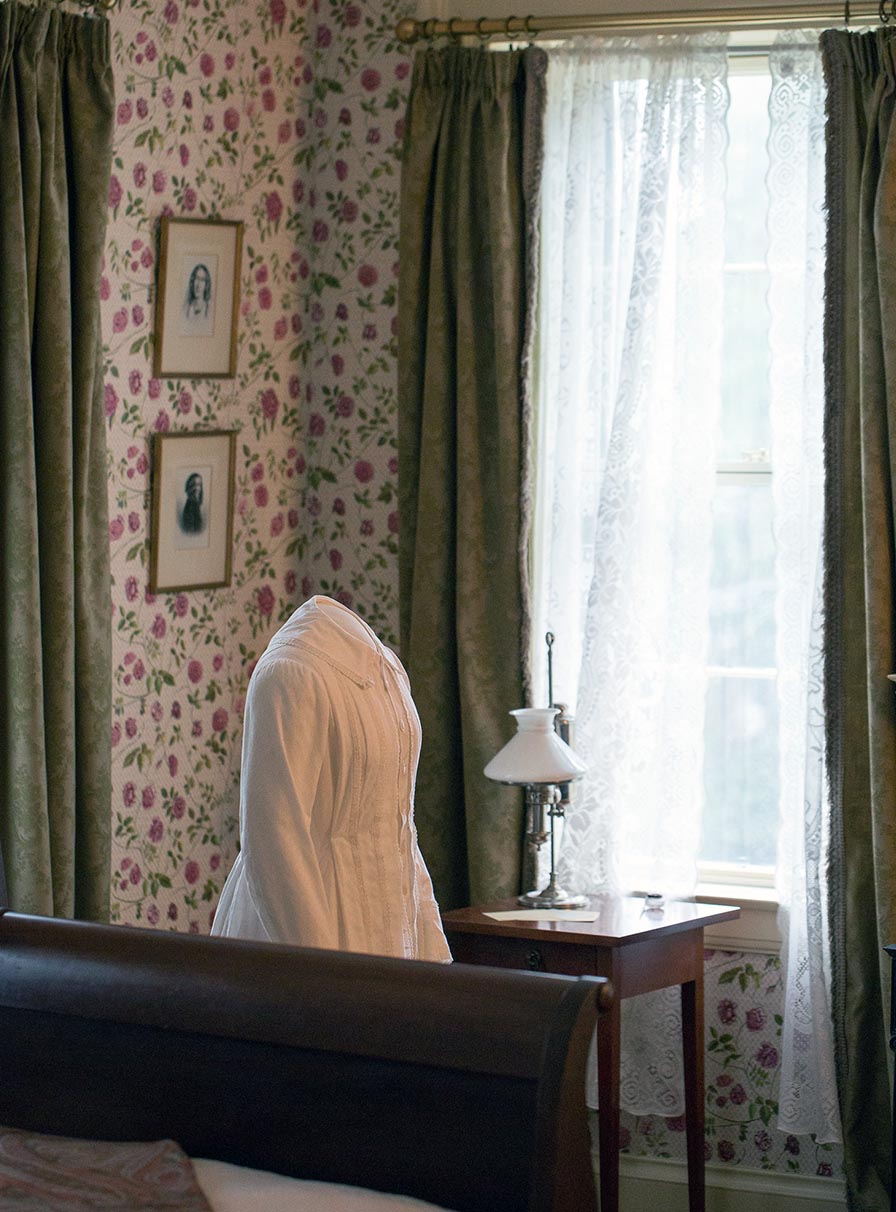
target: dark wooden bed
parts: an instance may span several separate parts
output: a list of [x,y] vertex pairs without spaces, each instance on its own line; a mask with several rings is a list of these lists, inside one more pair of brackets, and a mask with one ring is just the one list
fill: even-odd
[[596,1205],[584,1095],[585,1060],[599,1002],[610,992],[599,980],[379,958],[30,917],[0,910],[0,1124],[32,1131],[105,1140],[176,1140],[188,1154],[293,1176],[408,1195],[460,1212],[594,1212]]

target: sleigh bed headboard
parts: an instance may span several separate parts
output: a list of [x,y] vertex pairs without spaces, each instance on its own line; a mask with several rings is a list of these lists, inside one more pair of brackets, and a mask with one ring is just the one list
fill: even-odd
[[584,1096],[584,1070],[598,1002],[610,993],[600,980],[407,961],[31,917],[0,911],[0,1124],[53,1134],[111,1140],[174,1139],[188,1154],[291,1175],[409,1195],[461,1212],[590,1212],[595,1204]]

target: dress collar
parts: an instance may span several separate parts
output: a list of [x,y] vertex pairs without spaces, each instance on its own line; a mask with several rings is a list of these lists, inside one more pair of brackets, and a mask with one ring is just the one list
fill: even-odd
[[[360,686],[371,685],[381,660],[392,656],[367,623],[343,604],[329,597],[319,595],[309,599],[298,608],[270,641],[269,649],[280,644],[296,644],[309,648],[344,675]],[[341,622],[339,614],[351,615],[351,621]],[[355,627],[356,622],[362,627],[365,635],[359,635]]]

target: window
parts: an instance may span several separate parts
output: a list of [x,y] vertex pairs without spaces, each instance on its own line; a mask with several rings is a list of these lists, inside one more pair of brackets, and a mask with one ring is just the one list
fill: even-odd
[[624,40],[558,50],[549,62],[534,392],[533,647],[537,702],[544,700],[542,636],[555,632],[555,696],[574,707],[576,746],[591,766],[578,786],[563,845],[564,882],[594,892],[608,884],[673,892],[691,889],[696,864],[701,884],[774,885],[780,820],[793,821],[804,804],[810,645],[819,634],[815,606],[821,518],[821,310],[823,267],[823,89],[815,37],[784,36],[766,53],[739,54],[714,36]]

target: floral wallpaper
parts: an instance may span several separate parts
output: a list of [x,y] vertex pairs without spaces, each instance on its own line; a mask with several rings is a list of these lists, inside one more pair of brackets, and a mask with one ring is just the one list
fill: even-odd
[[[103,279],[115,690],[113,727],[113,920],[205,933],[235,852],[242,711],[248,677],[268,638],[298,604],[313,592],[326,592],[353,606],[392,644],[397,635],[397,470],[394,384],[399,156],[410,61],[391,33],[406,6],[392,0],[122,0],[112,18],[118,113],[105,268]],[[840,1173],[839,1153],[774,1129],[782,985],[778,958],[707,952],[707,1158],[717,1163],[825,1175]],[[158,223],[161,214],[244,221],[238,373],[234,380],[156,380],[150,369]],[[148,590],[150,435],[199,428],[238,429],[233,579],[228,589],[152,595]],[[638,1156],[684,1158],[684,1123],[679,1119],[625,1117],[623,1149]]]
[[[709,949],[705,954],[704,1018],[706,1041],[706,1136],[704,1148],[707,1163],[825,1177],[842,1176],[842,1152],[838,1146],[816,1144],[813,1138],[791,1136],[776,1129],[783,993],[783,977],[779,955],[749,955]],[[621,1150],[634,1156],[686,1160],[684,1117],[634,1116],[623,1114]]]
[[397,644],[397,439],[395,385],[399,180],[404,111],[412,62],[395,41],[391,30],[411,5],[375,0],[369,6],[336,1],[320,8],[310,59],[316,82],[308,113],[309,139],[300,156],[307,167],[307,219],[300,270],[308,319],[300,356],[307,369],[304,447],[306,559],[302,593],[324,592],[357,609],[387,643]]
[[[320,590],[356,606],[388,642],[396,638],[395,428],[393,391],[399,139],[409,64],[391,34],[400,11],[380,2],[311,4],[306,0],[123,0],[111,19],[117,95],[117,126],[102,293],[106,339],[105,405],[108,423],[115,693],[112,733],[114,839],[112,920],[205,932],[235,851],[242,707],[248,677],[269,636],[305,597]],[[235,380],[155,379],[151,370],[158,221],[161,214],[244,221],[238,371]],[[228,589],[153,595],[148,591],[150,435],[203,428],[238,429],[233,580]]]

